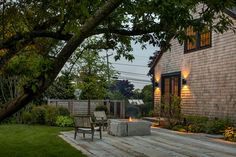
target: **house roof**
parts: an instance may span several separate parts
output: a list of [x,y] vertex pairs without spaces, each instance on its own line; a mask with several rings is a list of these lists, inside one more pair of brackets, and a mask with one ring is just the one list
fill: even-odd
[[231,8],[233,9],[226,9],[225,12],[227,14],[231,17],[235,19],[236,19],[236,7]]
[[[154,54],[152,61],[147,65],[151,68],[150,69],[148,74],[150,75],[154,73],[154,68],[156,64],[157,64],[161,57],[164,52],[165,51],[156,51]],[[231,9],[226,9],[225,12],[227,14],[231,17],[235,19],[236,19],[236,6]]]
[[128,99],[129,104],[136,105],[144,105],[144,103],[142,99]]
[[163,53],[163,51],[156,51],[156,53],[154,53],[153,60],[147,65],[151,68],[150,69],[148,74],[150,74],[148,75],[153,74],[155,65],[157,64]]

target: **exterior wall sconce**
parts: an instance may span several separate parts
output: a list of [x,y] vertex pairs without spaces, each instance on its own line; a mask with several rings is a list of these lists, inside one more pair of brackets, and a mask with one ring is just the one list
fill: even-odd
[[186,79],[182,79],[182,85],[187,85],[187,80]]
[[155,87],[158,88],[159,86],[159,82],[155,82]]

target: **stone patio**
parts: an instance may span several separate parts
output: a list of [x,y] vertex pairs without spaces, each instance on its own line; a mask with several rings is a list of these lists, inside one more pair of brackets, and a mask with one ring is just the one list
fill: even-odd
[[103,139],[100,140],[98,133],[95,134],[95,138],[92,143],[90,135],[86,135],[86,139],[83,139],[81,133],[76,140],[73,139],[74,131],[67,132],[63,132],[60,136],[62,138],[73,146],[81,151],[85,154],[90,157],[173,157],[171,156],[180,157],[236,157],[236,144],[234,143],[224,141],[216,136],[212,136],[205,134],[200,134],[182,133],[168,130],[160,128],[151,128],[151,135],[145,136],[136,136],[118,137],[107,134],[107,132],[103,132]]

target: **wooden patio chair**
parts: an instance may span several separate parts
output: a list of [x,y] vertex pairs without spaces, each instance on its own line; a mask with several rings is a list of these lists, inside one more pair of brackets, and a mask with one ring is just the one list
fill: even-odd
[[105,111],[95,111],[94,110],[93,115],[94,113],[95,123],[103,125],[102,126],[104,131],[104,127],[107,127],[107,121],[108,121]]
[[78,116],[74,116],[75,130],[74,139],[76,139],[77,133],[83,133],[83,138],[85,138],[85,134],[91,134],[92,140],[93,141],[95,131],[99,131],[100,137],[101,140],[102,138],[102,132],[101,125],[97,126],[94,125],[96,124],[92,122],[91,116],[83,115],[76,115]]

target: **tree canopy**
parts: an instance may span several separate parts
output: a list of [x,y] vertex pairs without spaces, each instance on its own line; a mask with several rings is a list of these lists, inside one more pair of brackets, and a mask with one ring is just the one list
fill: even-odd
[[115,95],[119,93],[124,97],[122,98],[131,98],[133,95],[134,85],[132,84],[127,80],[117,80],[111,85],[110,89],[112,93],[113,92]]
[[[123,56],[128,59],[132,58],[131,53],[132,49],[131,40],[133,40],[137,43],[141,43],[144,48],[146,43],[155,46],[161,46],[163,50],[170,46],[169,42],[172,38],[176,38],[180,41],[186,40],[185,29],[190,25],[196,27],[196,29],[203,29],[204,24],[210,26],[214,31],[221,32],[225,31],[231,26],[232,22],[224,13],[225,9],[234,6],[234,0],[147,0],[95,0],[91,1],[87,0],[59,0],[55,1],[43,0],[4,0],[0,2],[0,66],[0,75],[10,74],[14,76],[19,76],[20,90],[15,98],[2,105],[0,112],[0,121],[16,112],[35,98],[39,97],[52,83],[68,60],[76,49],[83,47],[87,49],[101,49],[114,49],[117,53],[116,60]],[[200,14],[200,18],[194,19],[191,13],[196,12],[196,6],[200,3],[204,3],[204,8]],[[92,43],[86,44],[84,41],[91,39],[97,39]]]
[[88,114],[90,114],[90,100],[93,99],[103,99],[107,94],[108,83],[107,78],[107,74],[108,70],[107,66],[97,53],[92,51],[93,52],[89,52],[82,54],[80,61],[79,75],[78,79],[79,79],[78,83],[78,87],[82,92],[80,96],[81,99],[85,99],[88,100]]
[[54,99],[74,99],[75,97],[74,93],[75,89],[72,83],[73,79],[73,78],[69,73],[64,71],[59,77],[57,77],[50,87],[49,87],[43,95],[45,96],[43,97]]

